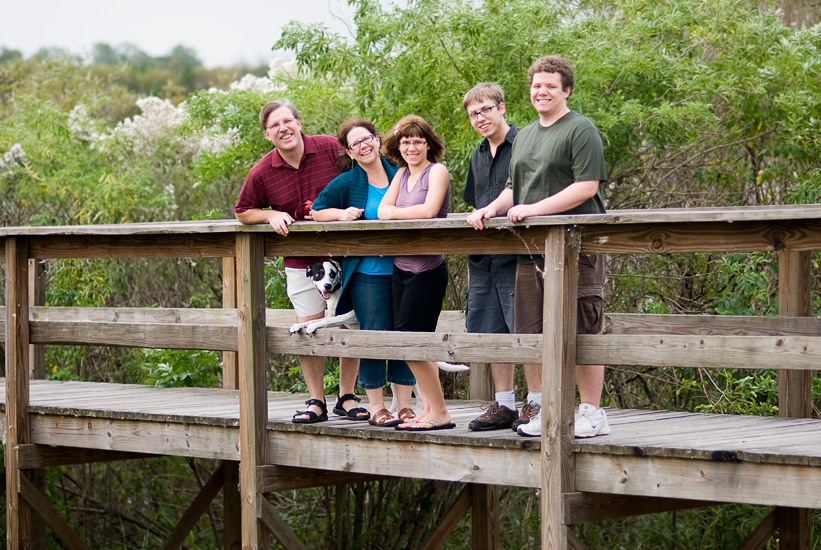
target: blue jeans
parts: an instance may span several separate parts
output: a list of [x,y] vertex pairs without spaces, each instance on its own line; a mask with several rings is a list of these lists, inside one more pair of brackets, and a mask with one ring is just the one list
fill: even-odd
[[[391,275],[371,275],[355,272],[348,284],[355,313],[361,330],[394,330],[392,299],[392,280]],[[362,358],[360,362],[358,384],[361,388],[370,389],[382,388],[386,383],[386,372],[385,368],[386,360],[382,359],[368,359]],[[416,380],[404,360],[387,360],[387,381],[402,385],[414,385]]]
[[469,285],[466,303],[466,327],[468,333],[514,333],[514,293],[517,264],[516,260],[499,265],[490,263],[490,272],[469,264]]

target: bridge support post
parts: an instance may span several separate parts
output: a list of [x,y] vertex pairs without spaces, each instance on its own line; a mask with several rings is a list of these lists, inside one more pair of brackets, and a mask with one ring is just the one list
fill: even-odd
[[541,459],[541,534],[542,548],[546,550],[566,550],[568,546],[567,528],[563,522],[563,493],[575,492],[575,470],[571,447],[574,435],[573,412],[575,401],[576,327],[576,310],[580,237],[577,229],[565,227],[550,227],[545,244],[542,388],[543,389]]
[[[239,550],[241,546],[241,497],[239,489],[239,463],[227,460],[223,465],[223,534],[225,550]],[[223,308],[233,309],[237,307],[236,284],[236,257],[224,257],[222,264],[223,297],[222,302]],[[238,374],[237,353],[226,351],[223,355],[223,388],[235,390],[239,388]]]
[[262,511],[261,494],[256,470],[266,462],[267,383],[266,376],[266,342],[264,282],[264,236],[260,233],[239,233],[236,237],[237,272],[238,362],[240,411],[240,475],[242,548],[250,550],[268,547],[268,534],[259,521]]
[[[45,306],[46,272],[44,260],[28,259],[28,293],[30,306]],[[45,346],[31,344],[29,348],[29,374],[31,380],[41,380],[45,378]],[[32,514],[32,550],[40,550],[45,549],[45,523],[40,514]],[[33,486],[41,493],[45,494],[45,470],[41,468],[31,469],[29,474]]]
[[7,540],[9,550],[27,549],[32,547],[34,536],[31,507],[21,496],[21,476],[30,476],[28,472],[19,469],[16,449],[18,445],[31,443],[30,419],[27,410],[29,403],[30,359],[28,271],[28,241],[26,237],[8,236],[5,240],[6,268],[5,370],[6,382],[6,426],[5,441]]
[[[786,250],[778,252],[779,268],[778,296],[779,297],[779,316],[804,317],[811,315],[811,252]],[[812,401],[811,394],[812,371],[781,370],[778,375],[779,397],[779,417],[810,418]],[[779,531],[779,550],[809,550],[811,546],[811,513],[810,509],[779,507],[777,511]]]

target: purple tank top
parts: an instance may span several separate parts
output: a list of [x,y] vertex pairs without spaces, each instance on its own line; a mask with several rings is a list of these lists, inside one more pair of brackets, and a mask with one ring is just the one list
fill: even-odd
[[[423,204],[427,196],[429,181],[429,172],[436,163],[431,163],[424,169],[412,190],[408,191],[409,170],[405,169],[400,177],[399,191],[395,205],[400,208]],[[445,260],[443,255],[419,255],[417,256],[396,256],[394,260],[395,266],[404,271],[418,274],[438,267]],[[448,187],[441,207],[436,218],[447,218],[450,191]]]

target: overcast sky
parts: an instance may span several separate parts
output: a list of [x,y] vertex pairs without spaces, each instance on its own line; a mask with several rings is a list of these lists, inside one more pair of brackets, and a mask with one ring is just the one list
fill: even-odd
[[103,42],[115,47],[128,41],[153,56],[165,55],[178,44],[194,48],[207,67],[222,66],[239,63],[256,64],[261,61],[266,63],[273,55],[271,48],[279,37],[281,26],[292,20],[308,23],[323,22],[333,31],[349,37],[345,24],[334,19],[334,15],[350,22],[354,13],[345,0],[270,0],[266,2],[250,0],[143,0],[139,2],[127,2],[120,0],[8,0],[0,11],[0,46],[20,50],[27,58],[42,47],[60,47],[79,54],[88,53],[94,43]]

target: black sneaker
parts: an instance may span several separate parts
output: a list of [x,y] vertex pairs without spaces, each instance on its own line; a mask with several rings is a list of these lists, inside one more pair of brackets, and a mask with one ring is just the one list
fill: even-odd
[[532,402],[527,402],[523,407],[521,416],[513,421],[511,427],[513,431],[517,431],[518,427],[523,424],[527,424],[530,420],[540,412],[541,406]]
[[473,431],[483,431],[509,428],[512,424],[519,416],[517,410],[511,410],[504,406],[499,406],[495,401],[491,404],[486,406],[486,410],[481,416],[470,422],[468,428]]

